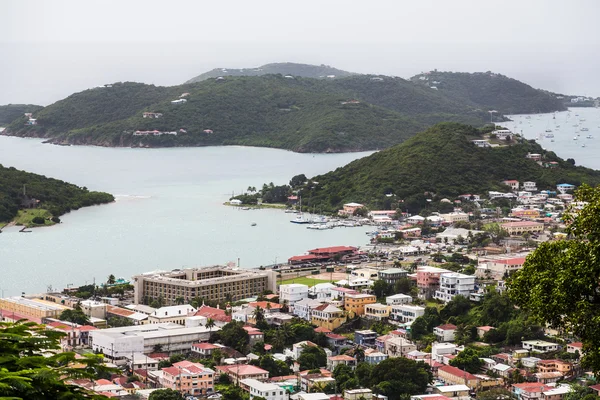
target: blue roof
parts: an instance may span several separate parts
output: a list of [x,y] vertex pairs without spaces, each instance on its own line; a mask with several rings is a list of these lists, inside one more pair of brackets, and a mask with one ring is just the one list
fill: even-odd
[[573,186],[575,185],[564,183],[562,184],[561,184],[556,185],[562,187],[567,186]]

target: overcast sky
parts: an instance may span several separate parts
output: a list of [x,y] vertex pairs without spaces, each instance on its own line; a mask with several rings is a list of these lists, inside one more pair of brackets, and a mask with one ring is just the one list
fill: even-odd
[[407,78],[419,72],[433,69],[471,72],[491,70],[523,81],[535,87],[566,93],[600,96],[600,23],[600,0],[506,0],[502,1],[468,0],[412,0],[370,1],[304,0],[295,2],[278,0],[164,1],[142,0],[74,0],[0,0],[0,103],[33,103],[47,105],[77,91],[114,81],[136,81],[161,85],[174,85],[215,67],[241,68],[286,61],[329,65],[356,72],[395,75]]

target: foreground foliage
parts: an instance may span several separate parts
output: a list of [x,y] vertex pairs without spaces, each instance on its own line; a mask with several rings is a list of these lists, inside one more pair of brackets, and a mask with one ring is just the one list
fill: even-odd
[[87,355],[82,358],[75,358],[75,353],[70,352],[51,354],[60,348],[58,339],[65,334],[47,330],[42,326],[34,323],[16,322],[18,323],[0,323],[0,390],[0,398],[35,400],[58,399],[105,399],[106,397],[91,393],[80,387],[66,383],[66,379],[95,379],[100,374],[112,372],[101,365],[102,356],[94,355]]
[[568,240],[561,240],[543,243],[527,258],[522,269],[518,271],[508,283],[510,296],[517,305],[528,311],[540,321],[554,328],[581,338],[584,356],[582,361],[583,367],[591,368],[597,375],[600,371],[600,262],[598,258],[600,251],[600,187],[583,186],[576,192],[575,199],[586,204],[581,210],[572,209],[566,216]]

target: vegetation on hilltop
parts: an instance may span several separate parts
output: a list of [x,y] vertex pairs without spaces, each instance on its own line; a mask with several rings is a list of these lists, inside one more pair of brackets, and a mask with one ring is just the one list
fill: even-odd
[[120,83],[86,90],[74,94],[34,113],[34,117],[37,118],[38,125],[32,126],[25,126],[27,119],[23,116],[13,121],[6,129],[13,134],[19,136],[50,137],[76,129],[103,124],[129,117],[144,108],[161,101],[181,94],[182,87],[161,87],[131,82]]
[[485,112],[495,109],[500,114],[540,113],[566,110],[565,106],[561,100],[541,90],[535,89],[528,85],[515,79],[510,78],[503,75],[490,72],[480,73],[470,73],[432,71],[412,77],[412,81],[428,87],[436,87],[438,92],[459,103],[468,104],[479,107]]
[[[326,174],[314,177],[299,188],[304,205],[327,211],[335,211],[345,202],[359,202],[375,209],[380,208],[390,209],[399,208],[414,213],[426,207],[429,199],[438,200],[444,197],[454,197],[464,193],[484,194],[491,190],[508,191],[501,182],[506,179],[516,179],[520,181],[535,181],[540,190],[548,188],[554,189],[556,184],[567,182],[578,186],[584,183],[595,185],[600,183],[600,171],[576,166],[557,157],[555,153],[546,151],[533,141],[521,140],[514,145],[492,148],[478,148],[470,140],[481,138],[482,132],[470,126],[454,123],[441,123],[417,135],[401,144],[358,160]],[[542,154],[545,161],[558,161],[559,168],[544,168],[526,157],[528,152]]]
[[0,165],[0,221],[8,222],[17,216],[23,199],[23,189],[25,185],[27,196],[39,200],[38,208],[48,210],[52,217],[57,217],[73,210],[92,205],[107,203],[114,201],[114,197],[108,193],[89,191],[86,187],[81,187],[55,179],[18,170],[14,168],[7,168]]
[[0,126],[3,126],[9,124],[16,119],[24,116],[24,113],[33,113],[39,111],[44,107],[30,104],[9,104],[7,105],[0,105]]
[[[38,125],[27,126],[25,117],[18,118],[7,127],[6,135],[45,137],[54,143],[152,147],[224,145],[244,145],[282,148],[300,152],[337,152],[382,149],[402,142],[419,131],[438,122],[458,122],[481,126],[488,118],[487,107],[477,101],[488,101],[464,92],[464,87],[457,86],[456,92],[437,90],[399,78],[363,75],[354,75],[336,79],[318,79],[277,75],[229,77],[170,87],[159,87],[137,83],[119,83],[74,94],[35,113]],[[508,111],[528,112],[530,106],[543,111],[536,100],[538,94],[544,101],[552,97],[517,81],[502,77],[486,78],[502,84],[493,86],[485,96],[513,101],[518,105]],[[146,136],[134,135],[137,130],[177,133]],[[143,118],[143,112],[162,113],[161,118]],[[182,93],[187,93],[183,104],[172,104]],[[524,88],[530,89],[521,97]]]
[[323,64],[319,66],[315,65],[295,63],[271,63],[254,68],[231,69],[221,68],[217,68],[199,75],[185,82],[186,84],[200,82],[212,78],[216,78],[220,76],[258,76],[272,74],[291,75],[295,77],[322,78],[334,75],[337,78],[353,75],[353,73],[337,69]]

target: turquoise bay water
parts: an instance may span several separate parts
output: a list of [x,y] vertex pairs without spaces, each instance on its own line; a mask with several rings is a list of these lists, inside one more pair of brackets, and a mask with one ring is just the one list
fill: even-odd
[[[64,223],[53,227],[36,229],[31,233],[18,233],[18,228],[8,229],[0,235],[0,288],[6,296],[43,291],[50,285],[60,289],[71,283],[77,285],[93,281],[104,281],[110,273],[122,278],[146,271],[240,261],[242,267],[256,267],[286,260],[311,248],[334,245],[365,245],[367,228],[345,228],[317,231],[287,222],[293,217],[278,210],[243,211],[221,205],[234,192],[239,193],[250,185],[257,186],[270,182],[283,184],[296,174],[311,176],[329,171],[371,153],[331,154],[298,154],[281,150],[243,147],[226,147],[150,149],[83,147],[65,147],[42,144],[39,139],[25,139],[0,136],[0,164],[62,179],[95,190],[102,190],[115,194],[118,200],[112,204],[79,210],[61,217]],[[600,109],[572,109],[571,113],[546,114],[527,116],[512,116],[513,121],[503,124],[531,139],[544,135],[546,129],[553,129],[554,143],[548,137],[540,140],[541,145],[564,158],[574,158],[577,164],[600,169]],[[581,127],[590,128],[587,132],[575,131]],[[579,133],[579,140],[572,140]]]
[[309,176],[329,171],[371,153],[327,154],[299,154],[280,150],[244,147],[217,147],[161,149],[143,149],[84,147],[65,147],[43,144],[37,139],[25,139],[0,136],[0,163],[115,194],[118,201],[112,204],[82,209],[63,216],[63,223],[53,227],[34,229],[32,233],[19,233],[16,227],[5,230],[0,236],[0,289],[7,295],[44,291],[48,285],[61,289],[67,285],[106,280],[110,273],[122,278],[146,271],[206,265],[240,260],[241,267],[256,267],[284,261],[311,248],[334,245],[365,245],[367,228],[341,228],[322,231],[308,230],[304,226],[288,223],[294,215],[271,209],[245,211],[221,205],[233,192],[238,193],[251,185],[257,187],[265,183],[283,184],[296,174],[304,173]]

